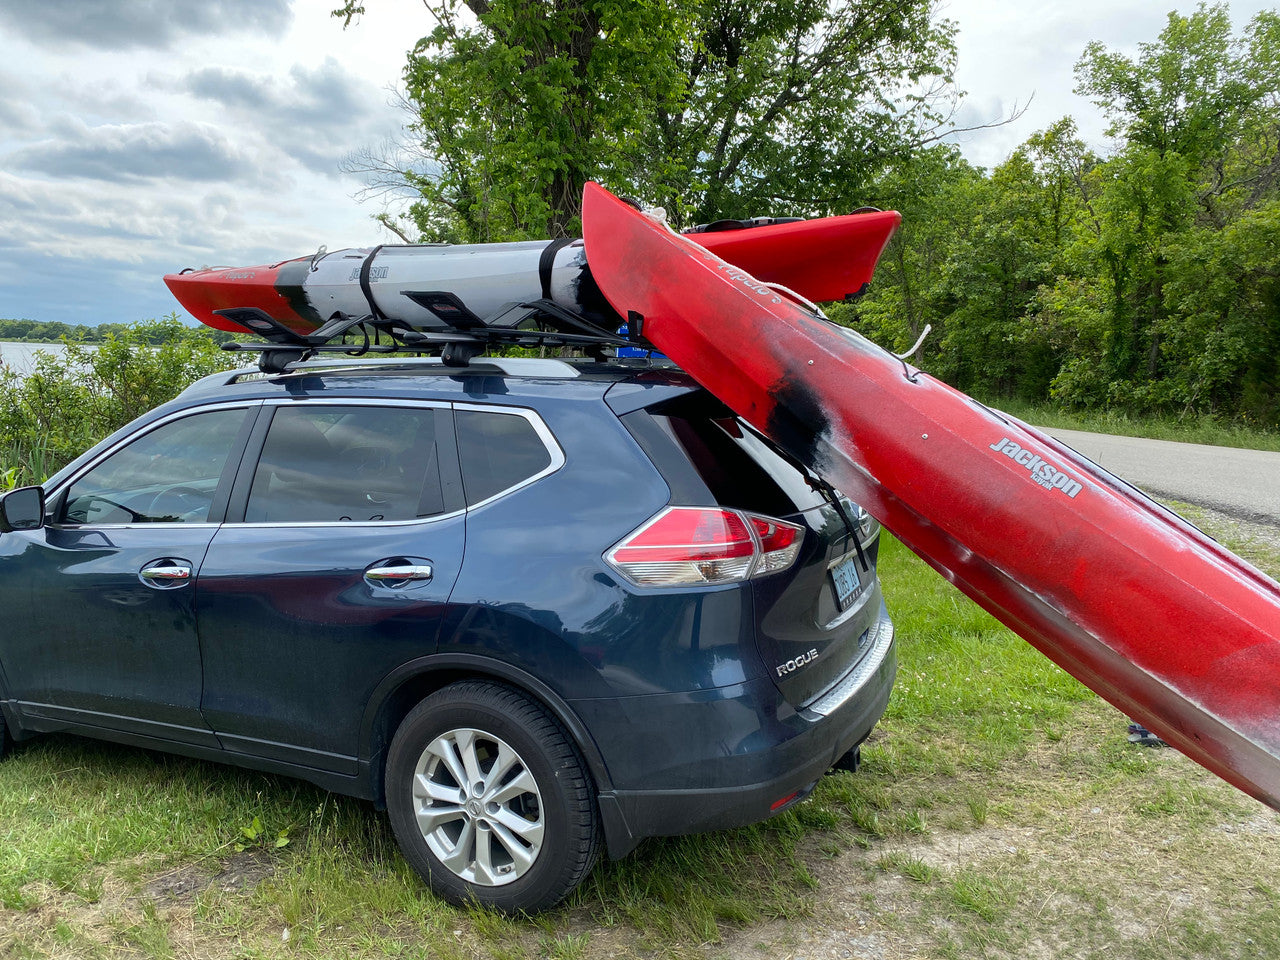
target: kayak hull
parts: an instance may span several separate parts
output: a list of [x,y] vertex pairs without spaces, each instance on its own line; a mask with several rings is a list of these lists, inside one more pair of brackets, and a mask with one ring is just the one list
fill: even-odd
[[[181,304],[200,322],[220,330],[243,333],[243,327],[216,314],[217,310],[255,307],[302,335],[313,331],[338,312],[357,317],[375,311],[419,329],[438,329],[445,325],[429,310],[405,294],[414,291],[445,291],[454,295],[474,314],[483,319],[510,302],[546,298],[589,319],[609,325],[617,321],[594,282],[581,240],[561,242],[541,241],[463,245],[390,245],[366,249],[343,249],[268,265],[206,269],[166,275],[164,281]],[[691,235],[699,246],[713,250],[762,279],[784,285],[813,301],[829,301],[857,293],[870,279],[879,251],[900,220],[891,211],[859,214]]]
[[1251,795],[1280,810],[1280,585],[1127,484],[1034,429],[995,412],[907,365],[855,333],[818,319],[739,269],[653,223],[592,183],[584,196],[585,239],[598,285],[618,312],[642,314],[644,336],[740,415],[861,504],[948,580],[1082,682],[1199,763]]

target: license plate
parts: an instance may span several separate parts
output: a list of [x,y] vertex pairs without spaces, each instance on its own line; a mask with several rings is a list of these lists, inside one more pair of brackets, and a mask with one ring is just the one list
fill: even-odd
[[861,584],[857,566],[857,556],[849,556],[838,562],[830,568],[830,572],[839,607],[842,611],[848,607],[859,591]]

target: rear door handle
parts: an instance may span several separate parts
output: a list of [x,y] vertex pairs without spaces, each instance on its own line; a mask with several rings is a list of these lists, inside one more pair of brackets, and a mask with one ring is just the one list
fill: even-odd
[[434,572],[432,564],[424,561],[386,561],[366,569],[364,576],[367,581],[379,586],[395,586],[428,582],[433,578]]

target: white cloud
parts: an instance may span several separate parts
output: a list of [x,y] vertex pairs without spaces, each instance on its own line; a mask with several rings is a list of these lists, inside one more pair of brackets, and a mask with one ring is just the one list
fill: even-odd
[[[989,123],[1008,116],[1015,103],[1028,106],[1022,118],[1005,126],[958,136],[956,140],[970,161],[989,168],[1002,162],[1027,138],[1067,115],[1073,116],[1084,139],[1099,152],[1107,152],[1112,146],[1105,133],[1107,121],[1098,107],[1075,93],[1074,66],[1090,41],[1097,40],[1114,51],[1135,55],[1141,43],[1156,42],[1173,7],[1186,16],[1195,11],[1195,2],[1158,4],[1145,0],[1055,0],[1033,4],[1010,3],[1005,0],[944,0],[939,11],[959,24],[957,84],[969,94],[961,118],[964,126]],[[1232,21],[1238,31],[1260,11],[1275,6],[1265,0],[1235,0],[1231,5]]]

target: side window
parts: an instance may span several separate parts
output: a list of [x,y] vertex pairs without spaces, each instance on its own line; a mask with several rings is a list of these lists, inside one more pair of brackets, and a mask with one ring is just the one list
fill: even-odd
[[304,404],[276,409],[254,475],[246,509],[245,521],[278,523],[399,521],[431,516],[444,511],[435,435],[436,411],[432,408]]
[[517,485],[540,473],[552,464],[552,457],[546,445],[530,421],[525,417],[515,414],[460,409],[455,412],[460,460],[467,505],[475,505]]
[[198,413],[165,424],[130,442],[74,482],[69,489],[60,521],[73,524],[111,524],[161,522],[207,522],[214,495],[247,411],[241,408]]

